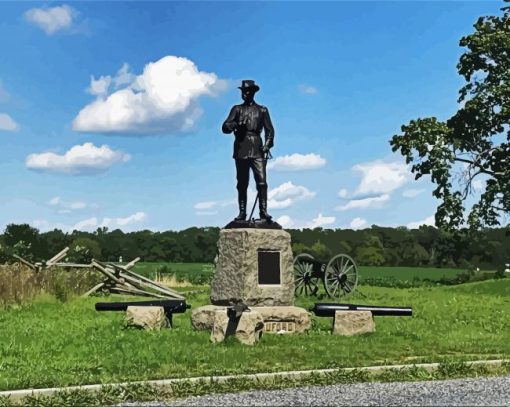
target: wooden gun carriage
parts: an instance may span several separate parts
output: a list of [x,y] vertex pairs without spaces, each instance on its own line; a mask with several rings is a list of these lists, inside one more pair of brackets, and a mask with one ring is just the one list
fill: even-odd
[[309,295],[316,295],[319,289],[319,283],[322,282],[329,297],[336,298],[352,293],[356,288],[358,280],[358,274],[356,264],[352,258],[345,254],[337,254],[328,261],[315,260],[312,255],[305,253],[301,253],[294,258],[295,293],[298,295],[302,294]]

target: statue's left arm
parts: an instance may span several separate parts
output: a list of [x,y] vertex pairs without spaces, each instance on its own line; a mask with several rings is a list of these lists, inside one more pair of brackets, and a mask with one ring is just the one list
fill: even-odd
[[265,139],[265,147],[267,147],[267,149],[272,148],[274,144],[274,128],[272,123],[271,120],[268,109],[265,107],[263,107],[263,124]]

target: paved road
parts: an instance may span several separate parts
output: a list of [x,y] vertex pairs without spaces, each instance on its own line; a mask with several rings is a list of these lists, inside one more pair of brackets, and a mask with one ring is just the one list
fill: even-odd
[[357,384],[307,387],[270,391],[257,391],[229,394],[194,397],[166,404],[158,403],[130,403],[123,406],[242,406],[347,406],[351,405],[362,406],[510,406],[510,376],[503,377],[447,380],[441,381],[379,383],[361,383]]

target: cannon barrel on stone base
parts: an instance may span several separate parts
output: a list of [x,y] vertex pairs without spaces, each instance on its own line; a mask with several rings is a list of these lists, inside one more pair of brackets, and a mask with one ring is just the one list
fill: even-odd
[[412,316],[412,307],[393,307],[379,306],[361,305],[349,304],[327,303],[315,303],[313,307],[309,310],[319,317],[335,317],[336,311],[370,311],[373,316]]
[[115,302],[99,302],[95,304],[95,309],[98,311],[126,311],[128,307],[162,307],[170,325],[172,325],[172,315],[175,313],[183,313],[191,307],[185,300],[152,300],[148,301]]

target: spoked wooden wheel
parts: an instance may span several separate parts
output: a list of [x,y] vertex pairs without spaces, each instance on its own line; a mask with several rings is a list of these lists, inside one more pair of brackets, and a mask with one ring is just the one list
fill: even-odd
[[357,267],[353,259],[347,255],[344,254],[340,254],[333,257],[328,263],[325,271],[324,280],[325,289],[329,296],[333,298],[338,298],[353,292],[356,287],[358,279],[357,272]]
[[300,295],[304,293],[306,295],[315,295],[319,288],[319,278],[313,276],[313,264],[310,260],[315,259],[310,254],[302,253],[295,257],[293,264],[294,268],[295,288],[295,294]]

